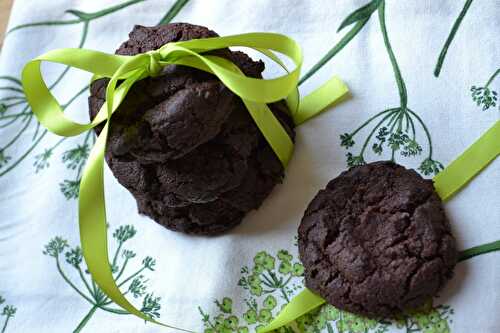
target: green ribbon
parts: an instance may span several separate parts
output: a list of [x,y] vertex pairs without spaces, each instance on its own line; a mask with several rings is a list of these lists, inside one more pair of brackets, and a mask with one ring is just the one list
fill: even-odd
[[434,185],[439,196],[445,201],[449,199],[475,177],[479,173],[491,163],[494,159],[500,155],[500,121],[498,121],[449,165],[444,170],[434,177]]
[[[449,165],[437,175],[433,178],[436,191],[443,201],[447,201],[456,193],[466,185],[490,163],[500,155],[500,121],[497,121],[493,126]],[[326,303],[324,299],[310,290],[306,288],[291,300],[272,322],[258,331],[258,333],[263,333],[270,332],[287,325],[306,314]],[[500,240],[477,247],[462,252],[460,260],[465,260],[481,253],[500,251]]]
[[[25,65],[22,75],[22,82],[26,98],[39,122],[50,131],[61,136],[76,136],[104,122],[104,126],[91,151],[81,179],[79,195],[79,223],[81,244],[84,257],[92,278],[108,297],[125,310],[145,320],[174,329],[189,331],[155,321],[138,310],[125,298],[116,284],[109,264],[103,172],[107,138],[112,114],[116,111],[135,82],[144,78],[161,74],[163,67],[174,64],[191,67],[214,74],[234,93],[242,99],[254,121],[284,166],[288,164],[293,152],[293,142],[266,104],[285,99],[291,108],[291,115],[297,123],[301,123],[321,112],[323,108],[338,100],[349,91],[343,82],[335,78],[306,98],[305,109],[300,108],[297,85],[302,63],[302,51],[295,41],[284,35],[269,33],[250,33],[224,37],[211,38],[169,43],[157,50],[134,56],[113,55],[84,49],[61,49],[52,51],[36,58]],[[43,61],[68,65],[94,74],[94,78],[99,77],[110,78],[106,92],[106,101],[93,121],[87,124],[76,123],[64,115],[60,105],[49,90],[42,77],[40,66]],[[246,77],[237,66],[224,58],[203,54],[209,51],[233,46],[252,48],[264,54],[287,70],[275,52],[280,53],[290,58],[295,63],[295,69],[279,77],[265,80]]]

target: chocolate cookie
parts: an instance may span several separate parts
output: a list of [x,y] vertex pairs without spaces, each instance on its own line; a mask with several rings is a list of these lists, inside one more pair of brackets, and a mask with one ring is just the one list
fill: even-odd
[[309,205],[299,227],[299,253],[305,268],[305,278],[306,286],[323,297],[334,306],[351,312],[374,317],[390,317],[408,308],[417,307],[436,294],[452,276],[457,257],[456,245],[440,200],[434,189],[432,181],[424,179],[416,172],[390,162],[377,162],[352,168],[329,182],[326,188],[320,191]]
[[[160,76],[139,81],[134,85],[113,117],[110,128],[106,157],[107,162],[118,181],[130,191],[137,200],[139,211],[170,229],[195,234],[214,234],[222,232],[238,224],[249,210],[257,209],[273,188],[283,177],[283,167],[256,126],[240,98],[227,89],[215,76],[198,70],[181,66],[172,65],[165,67]],[[118,54],[131,55],[156,49],[169,42],[218,36],[207,28],[181,23],[152,27],[136,26],[125,43],[117,50]],[[242,52],[225,49],[210,52],[233,61],[247,76],[260,78],[264,68],[263,61],[254,61]],[[107,78],[92,83],[89,101],[91,118],[95,117],[104,102]],[[293,139],[293,125],[284,102],[270,104],[271,110]]]

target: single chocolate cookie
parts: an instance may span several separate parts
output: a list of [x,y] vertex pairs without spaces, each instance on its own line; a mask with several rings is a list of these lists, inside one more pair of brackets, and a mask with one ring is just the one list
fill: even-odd
[[377,162],[349,169],[328,183],[327,187],[319,192],[309,205],[299,227],[299,253],[305,268],[305,285],[336,307],[355,313],[375,317],[391,317],[405,309],[419,306],[435,295],[452,276],[457,259],[456,245],[440,200],[434,189],[432,181],[424,179],[416,172],[390,162]]
[[[211,74],[188,67],[172,65],[165,67],[160,76],[139,81],[132,88],[113,117],[110,128],[106,156],[107,163],[119,182],[129,190],[137,200],[139,211],[170,229],[195,234],[214,234],[222,232],[240,223],[247,212],[258,207],[284,175],[283,167],[255,124],[243,102]],[[131,55],[156,49],[169,42],[218,36],[215,32],[203,27],[182,23],[153,27],[136,26],[130,34],[130,39],[122,44],[117,53],[123,55]],[[253,61],[246,53],[224,49],[210,52],[232,61],[249,77],[261,78],[264,67],[263,61]],[[89,99],[90,115],[93,119],[104,103],[107,78],[93,82]],[[270,104],[270,108],[293,140],[294,127],[284,102]],[[98,134],[102,128],[95,128]]]

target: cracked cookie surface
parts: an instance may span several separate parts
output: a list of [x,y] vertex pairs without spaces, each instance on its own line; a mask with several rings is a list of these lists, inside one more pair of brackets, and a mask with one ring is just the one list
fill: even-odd
[[306,286],[340,309],[372,317],[391,317],[405,309],[419,306],[437,293],[452,276],[457,257],[456,244],[440,200],[430,180],[425,180],[416,172],[390,162],[377,162],[349,169],[328,183],[327,187],[319,192],[309,205],[299,227],[299,253],[305,268],[305,278]]

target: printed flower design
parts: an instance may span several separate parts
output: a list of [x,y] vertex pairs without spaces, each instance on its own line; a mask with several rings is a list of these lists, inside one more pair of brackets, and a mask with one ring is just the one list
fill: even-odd
[[477,106],[482,106],[482,110],[485,111],[492,107],[495,107],[497,102],[498,94],[495,90],[491,90],[487,87],[481,87],[471,86],[471,95],[474,102],[476,102]]
[[251,309],[247,311],[246,311],[243,316],[244,319],[247,324],[250,325],[257,323],[257,314],[255,310]]
[[272,310],[277,306],[277,302],[275,297],[271,295],[269,295],[264,299],[263,304],[264,308],[271,311]]
[[284,262],[288,262],[292,261],[293,257],[288,251],[284,250],[279,250],[277,254],[278,259]]
[[[422,161],[419,170],[426,175],[435,174],[441,170],[441,163],[433,159],[432,141],[430,132],[421,117],[408,106],[408,95],[405,83],[390,42],[387,30],[385,16],[385,0],[372,0],[354,11],[346,17],[340,25],[338,32],[350,26],[352,27],[300,80],[298,84],[302,84],[335,56],[354,39],[368,22],[374,13],[377,12],[384,44],[393,70],[400,99],[400,106],[383,110],[368,119],[354,130],[340,135],[340,146],[346,148],[346,163],[350,167],[366,164],[366,156],[370,149],[375,155],[382,156],[385,151],[389,151],[391,160],[396,160],[396,153],[405,158],[421,156],[426,151],[427,155]],[[358,152],[352,152],[356,145],[359,136],[362,136]],[[422,131],[427,145],[423,146],[420,138]]]
[[90,150],[90,146],[86,143],[83,144],[76,147],[65,152],[62,156],[62,162],[65,163],[67,168],[73,170],[80,166],[82,161],[85,161],[88,157]]
[[289,284],[293,277],[299,277],[303,275],[303,266],[298,262],[293,262],[293,258],[286,250],[282,250],[277,253],[276,258],[265,251],[258,252],[255,256],[253,260],[254,265],[251,271],[247,267],[243,267],[242,271],[243,277],[239,280],[239,285],[248,290],[252,295],[257,297],[271,293],[276,290],[280,290],[282,297],[288,301],[288,298],[294,288],[290,288]]
[[230,298],[226,297],[224,297],[222,301],[223,302],[220,302],[216,300],[215,302],[216,304],[223,313],[231,313],[232,311],[232,301]]
[[[279,250],[275,256],[266,251],[259,251],[252,260],[253,266],[252,270],[245,266],[241,269],[241,277],[238,282],[238,286],[248,292],[248,298],[245,298],[240,312],[235,312],[233,299],[226,297],[214,302],[220,313],[212,316],[198,306],[204,327],[204,333],[246,333],[255,332],[269,324],[289,301],[293,295],[303,288],[303,280],[304,268],[293,256],[288,250]],[[432,302],[428,302],[424,307],[402,314],[400,318],[392,322],[370,319],[343,311],[327,304],[311,312],[296,320],[296,326],[301,332],[308,333],[383,333],[388,331],[390,326],[412,333],[449,333],[449,320],[454,311],[447,306],[432,307]],[[276,333],[292,333],[296,332],[290,327],[281,327]]]
[[266,324],[270,322],[272,318],[272,314],[270,310],[264,308],[259,311],[258,320],[261,324],[262,323]]
[[[129,312],[118,308],[112,307],[113,301],[108,298],[104,293],[88,275],[88,271],[84,266],[82,249],[78,246],[71,248],[66,240],[56,235],[44,248],[43,254],[54,258],[58,272],[66,283],[91,305],[91,308],[87,314],[81,321],[73,332],[79,332],[83,329],[98,309],[116,314],[125,315],[131,314]],[[137,231],[132,225],[122,225],[113,231],[113,237],[117,244],[113,260],[110,264],[115,280],[124,293],[130,293],[134,299],[142,298],[142,305],[139,310],[151,318],[158,318],[160,315],[159,311],[161,307],[160,303],[161,299],[148,291],[146,273],[155,271],[156,260],[148,256],[143,259],[140,267],[134,272],[126,277],[124,277],[129,263],[136,257],[136,253],[128,249],[123,249],[124,244],[136,235]],[[63,254],[67,264],[77,271],[82,283],[85,288],[82,290],[75,285],[69,278],[64,271],[60,259]]]
[[[17,310],[18,309],[11,305],[5,305],[2,310],[0,314],[0,316],[4,316],[5,318],[1,327],[1,333],[5,333],[10,320],[15,316]],[[1,295],[0,297],[0,304],[1,306],[4,302],[5,304],[5,300]]]
[[439,173],[440,170],[444,169],[444,166],[438,161],[436,161],[430,158],[426,158],[421,164],[419,168],[420,171],[426,175],[435,174]]
[[[226,332],[239,332],[243,333],[254,331],[270,322],[279,310],[278,305],[289,302],[291,295],[300,288],[300,281],[303,275],[303,267],[299,262],[295,261],[292,255],[286,250],[279,250],[275,257],[266,251],[260,251],[253,258],[253,266],[250,270],[246,265],[241,270],[242,277],[237,284],[249,293],[249,297],[245,302],[246,308],[240,317],[234,315],[233,308],[233,301],[226,296],[221,300],[216,300],[215,303],[220,313],[212,319],[209,315],[199,308],[205,328],[205,333]],[[280,330],[284,333],[288,333],[289,331]],[[240,318],[237,322],[233,319]]]
[[254,259],[255,267],[254,266],[254,271],[261,273],[265,270],[270,270],[274,269],[275,263],[275,259],[264,251],[262,251],[257,254]]
[[[492,83],[498,74],[500,74],[500,68],[495,71],[495,72],[489,79],[485,85],[481,87],[478,87],[474,85],[470,88],[471,92],[472,100],[478,105],[476,106],[482,107],[483,111],[496,107],[498,100],[498,93],[490,88],[491,83]],[[499,107],[500,110],[500,104]]]
[[288,261],[282,261],[280,264],[279,268],[279,272],[282,274],[289,274],[292,270],[292,266],[290,262]]
[[65,180],[61,183],[59,185],[60,189],[62,193],[68,200],[78,198],[79,194],[79,190],[81,179],[77,179],[79,180]]
[[296,277],[303,276],[304,272],[304,268],[302,264],[298,263],[295,263],[292,268],[292,275]]
[[436,174],[443,168],[441,163],[433,159],[432,142],[430,132],[420,116],[408,107],[408,96],[406,86],[390,42],[386,26],[385,15],[385,0],[373,0],[348,16],[341,25],[339,30],[356,22],[349,39],[340,42],[334,48],[337,52],[346,45],[369,19],[374,12],[378,14],[383,40],[395,77],[400,99],[400,106],[384,110],[371,117],[354,130],[340,135],[340,145],[348,150],[352,149],[356,144],[355,138],[366,129],[368,131],[366,137],[362,141],[359,153],[353,154],[350,150],[345,154],[348,167],[360,166],[366,163],[365,157],[370,147],[373,154],[380,156],[388,149],[394,162],[397,153],[406,158],[419,156],[423,153],[424,149],[417,139],[418,130],[422,129],[427,140],[428,155],[421,163],[419,169],[424,175]]
[[410,331],[426,333],[449,333],[451,332],[449,324],[451,315],[455,312],[450,307],[445,305],[433,306],[432,301],[429,301],[421,307],[404,313],[399,320],[400,325]]
[[53,150],[49,149],[45,149],[44,152],[35,156],[35,161],[33,165],[35,168],[35,173],[37,173],[49,167],[50,165],[49,160],[52,156],[53,152]]

